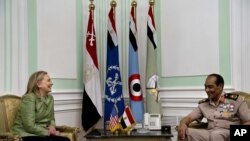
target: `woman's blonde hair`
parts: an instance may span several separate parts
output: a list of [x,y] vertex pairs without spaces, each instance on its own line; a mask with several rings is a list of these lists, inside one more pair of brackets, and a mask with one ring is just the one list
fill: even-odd
[[38,91],[39,89],[37,84],[42,80],[43,80],[44,76],[48,74],[46,71],[36,71],[38,72],[34,72],[30,77],[27,85],[27,89],[25,93],[25,94],[32,93],[38,93]]

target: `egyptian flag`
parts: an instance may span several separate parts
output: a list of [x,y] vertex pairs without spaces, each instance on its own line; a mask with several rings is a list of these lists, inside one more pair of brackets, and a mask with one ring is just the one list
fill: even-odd
[[127,130],[134,127],[136,123],[136,122],[134,118],[132,113],[131,112],[130,108],[127,104],[124,111],[124,112],[121,118],[120,119],[120,123],[123,130]]
[[161,113],[161,103],[159,102],[158,89],[158,84],[157,65],[157,35],[156,31],[154,18],[153,11],[153,7],[151,4],[149,7],[147,22],[147,51],[146,70],[146,94],[146,107],[147,113]]
[[114,8],[111,8],[109,13],[108,16],[108,22],[107,43],[107,56],[106,71],[105,92],[105,99],[104,108],[105,106],[104,113],[104,129],[106,129],[106,124],[108,120],[109,122],[111,112],[113,108],[113,105],[116,104],[118,111],[118,117],[120,117],[123,113],[123,111],[125,107],[124,100],[122,92],[122,82],[120,73],[119,60],[118,39],[116,29],[114,15],[115,17],[115,12]]
[[101,93],[100,80],[99,73],[97,56],[96,45],[96,40],[95,31],[94,27],[93,14],[90,9],[89,13],[89,17],[87,30],[86,37],[86,51],[84,67],[85,72],[84,70],[85,83],[83,96],[82,109],[82,125],[84,130],[87,131],[94,125],[95,125],[102,116],[102,106]]
[[137,30],[135,14],[136,7],[132,5],[131,10],[130,16],[130,20],[129,41],[129,58],[128,56],[129,62],[129,69],[128,73],[129,79],[129,88],[130,102],[130,106],[133,114],[137,123],[142,123],[143,121],[144,110],[143,99],[140,81],[139,67],[138,60],[138,54],[137,35]]

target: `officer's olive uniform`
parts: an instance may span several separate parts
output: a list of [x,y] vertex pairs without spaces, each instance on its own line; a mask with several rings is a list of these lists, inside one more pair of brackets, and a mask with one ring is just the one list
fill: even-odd
[[235,124],[240,124],[250,120],[250,112],[246,103],[243,99],[243,98],[235,94],[224,94],[224,98],[225,98],[224,102],[219,102],[221,103],[217,106],[211,101],[207,99],[202,100],[199,104],[198,107],[193,110],[190,114],[193,118],[194,119],[201,119],[202,117],[207,118],[208,124],[208,129],[198,129],[188,128],[187,137],[188,141],[225,141],[229,140],[230,136],[229,135],[229,131],[230,125]]

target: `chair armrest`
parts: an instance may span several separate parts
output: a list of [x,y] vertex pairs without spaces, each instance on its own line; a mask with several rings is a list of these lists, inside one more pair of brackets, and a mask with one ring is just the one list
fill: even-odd
[[56,130],[57,128],[58,132],[59,130],[61,135],[70,139],[70,141],[77,141],[77,133],[81,132],[80,131],[80,128],[75,127],[71,127],[67,126],[63,125],[65,126],[56,126]]
[[22,137],[17,135],[13,135],[12,133],[8,132],[1,132],[0,135],[0,140],[3,139],[7,139],[9,141],[22,141]]
[[[208,123],[206,122],[197,122],[195,121],[191,123],[188,125],[188,128],[203,129],[206,129],[208,125]],[[176,131],[178,131],[178,126],[179,126],[178,124],[175,128]]]
[[0,138],[6,138],[12,136],[12,134],[8,132],[0,132]]
[[62,126],[56,126],[56,129],[61,132],[68,132],[79,133],[80,132],[80,128],[76,127],[72,127],[64,125]]
[[203,129],[207,128],[208,124],[207,122],[198,122],[200,123],[196,122],[191,122],[193,123],[190,123],[188,127],[190,128]]

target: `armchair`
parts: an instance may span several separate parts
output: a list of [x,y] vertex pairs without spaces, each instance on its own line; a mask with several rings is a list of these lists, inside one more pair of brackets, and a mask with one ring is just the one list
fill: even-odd
[[[14,95],[2,95],[4,96],[0,96],[0,141],[22,141],[22,139],[20,136],[16,136],[11,133],[10,130],[11,127],[14,122],[18,108],[21,102],[21,97]],[[67,137],[71,140],[69,141],[77,141],[77,139],[76,137],[78,132],[79,134],[80,130],[80,129],[75,127],[63,126],[57,126],[56,129],[60,131],[62,135]]]

